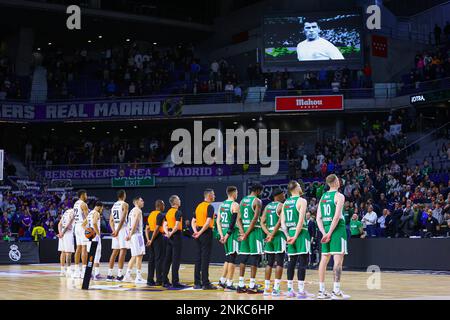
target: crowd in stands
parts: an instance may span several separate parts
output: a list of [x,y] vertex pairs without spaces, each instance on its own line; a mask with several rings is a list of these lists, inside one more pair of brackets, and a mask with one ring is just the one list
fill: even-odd
[[262,75],[269,89],[276,90],[306,90],[329,89],[336,91],[348,89],[372,88],[372,70],[369,64],[362,69],[358,70],[352,70],[347,67],[335,69],[331,67],[327,69],[323,68],[319,71],[308,71],[302,74],[302,78],[296,78],[294,74],[286,71],[273,73],[267,72]]
[[432,51],[420,52],[416,54],[415,59],[415,65],[412,69],[409,76],[409,83],[412,84],[419,82],[430,81],[450,77],[450,45],[446,48],[437,48]]
[[13,99],[22,99],[22,93],[21,86],[15,74],[14,65],[9,58],[5,56],[0,54],[0,100]]
[[106,136],[97,139],[93,136],[90,138],[71,138],[54,141],[58,137],[50,135],[42,137],[41,141],[27,142],[25,145],[25,163],[32,161],[40,165],[68,165],[87,164],[91,165],[102,164],[111,164],[156,163],[164,161],[166,156],[169,152],[165,140],[156,136],[137,139],[133,139],[129,137],[125,139],[116,135]]

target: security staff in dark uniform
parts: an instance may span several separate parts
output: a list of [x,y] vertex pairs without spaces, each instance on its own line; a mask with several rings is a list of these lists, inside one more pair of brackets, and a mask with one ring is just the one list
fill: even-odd
[[[151,212],[148,218],[148,223],[145,230],[147,244],[146,244],[149,249],[149,255],[148,270],[147,285],[152,286],[161,286],[164,281],[162,277],[163,273],[164,262],[166,245],[167,241],[164,237],[164,229],[163,227],[165,215],[164,213],[165,205],[162,199],[155,202],[155,210]],[[156,282],[154,281],[155,269],[156,271]]]
[[195,214],[192,220],[193,237],[197,246],[194,275],[194,289],[213,290],[218,289],[209,282],[209,266],[212,247],[214,220],[214,208],[211,204],[215,199],[215,195],[213,189],[206,189],[204,192],[204,201],[199,204],[195,210]]
[[[187,287],[179,283],[179,273],[182,243],[182,228],[183,224],[182,213],[179,209],[181,205],[181,199],[176,195],[172,195],[169,200],[171,207],[167,212],[165,216],[164,231],[165,235],[168,239],[164,263],[163,284],[164,287],[183,288]],[[172,286],[168,280],[168,279],[169,268],[172,270]]]

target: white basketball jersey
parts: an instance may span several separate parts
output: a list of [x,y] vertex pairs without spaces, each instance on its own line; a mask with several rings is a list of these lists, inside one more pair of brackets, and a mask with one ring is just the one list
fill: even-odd
[[[115,202],[112,208],[111,209],[111,214],[113,215],[114,223],[116,227],[118,226],[124,214],[126,214],[123,209],[124,201],[118,200],[120,201]],[[124,224],[126,225],[127,221],[127,217]]]
[[74,205],[74,209],[73,207],[74,213],[74,223],[77,224],[82,224],[84,220],[83,216],[83,212],[81,208],[82,204],[85,204],[85,202],[81,200],[78,200]]
[[128,222],[128,229],[130,232],[137,218],[138,219],[140,216],[140,220],[136,228],[135,233],[136,234],[143,231],[143,225],[142,212],[141,210],[135,207],[130,211]]
[[67,228],[67,226],[69,231],[70,230],[72,229],[72,225],[71,224],[68,228],[68,224],[69,226],[70,221],[74,214],[74,210],[73,209],[69,209],[64,212],[64,213],[61,220],[62,220],[62,226],[63,228]]
[[[87,217],[88,227],[93,228],[94,228],[94,213],[97,213],[95,212],[97,211],[94,210],[90,211]],[[98,225],[98,220],[97,223]]]

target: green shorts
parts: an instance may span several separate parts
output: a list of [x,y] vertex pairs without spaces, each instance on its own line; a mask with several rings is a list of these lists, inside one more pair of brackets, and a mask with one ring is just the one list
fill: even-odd
[[225,255],[228,255],[226,256],[236,253],[238,253],[239,245],[238,239],[239,235],[239,232],[236,228],[230,236],[229,236],[227,240],[224,244]]
[[239,250],[238,254],[243,255],[262,255],[263,253],[263,237],[261,228],[254,228],[247,238],[244,240],[239,242]]
[[[293,244],[287,244],[287,251],[288,255],[310,254],[311,252],[311,238],[309,233],[308,230],[302,230],[300,234],[296,240]],[[292,229],[288,231],[289,236],[291,237],[295,236],[296,230]]]
[[[347,249],[347,234],[345,226],[337,226],[333,232],[330,241],[327,243],[321,243],[322,250],[322,254],[328,255],[341,254],[348,254]],[[330,226],[325,226],[325,231],[328,232]]]
[[271,254],[282,253],[286,252],[286,238],[283,232],[279,231],[278,231],[274,238],[273,238],[271,242],[265,242],[264,247],[264,252],[267,253]]

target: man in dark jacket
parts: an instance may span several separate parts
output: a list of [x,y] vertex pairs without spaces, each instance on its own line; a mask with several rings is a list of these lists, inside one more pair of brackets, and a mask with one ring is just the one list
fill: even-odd
[[403,214],[400,218],[399,228],[400,233],[400,237],[409,237],[412,235],[414,226],[414,212],[412,209],[410,200],[407,200],[406,208],[403,210]]

